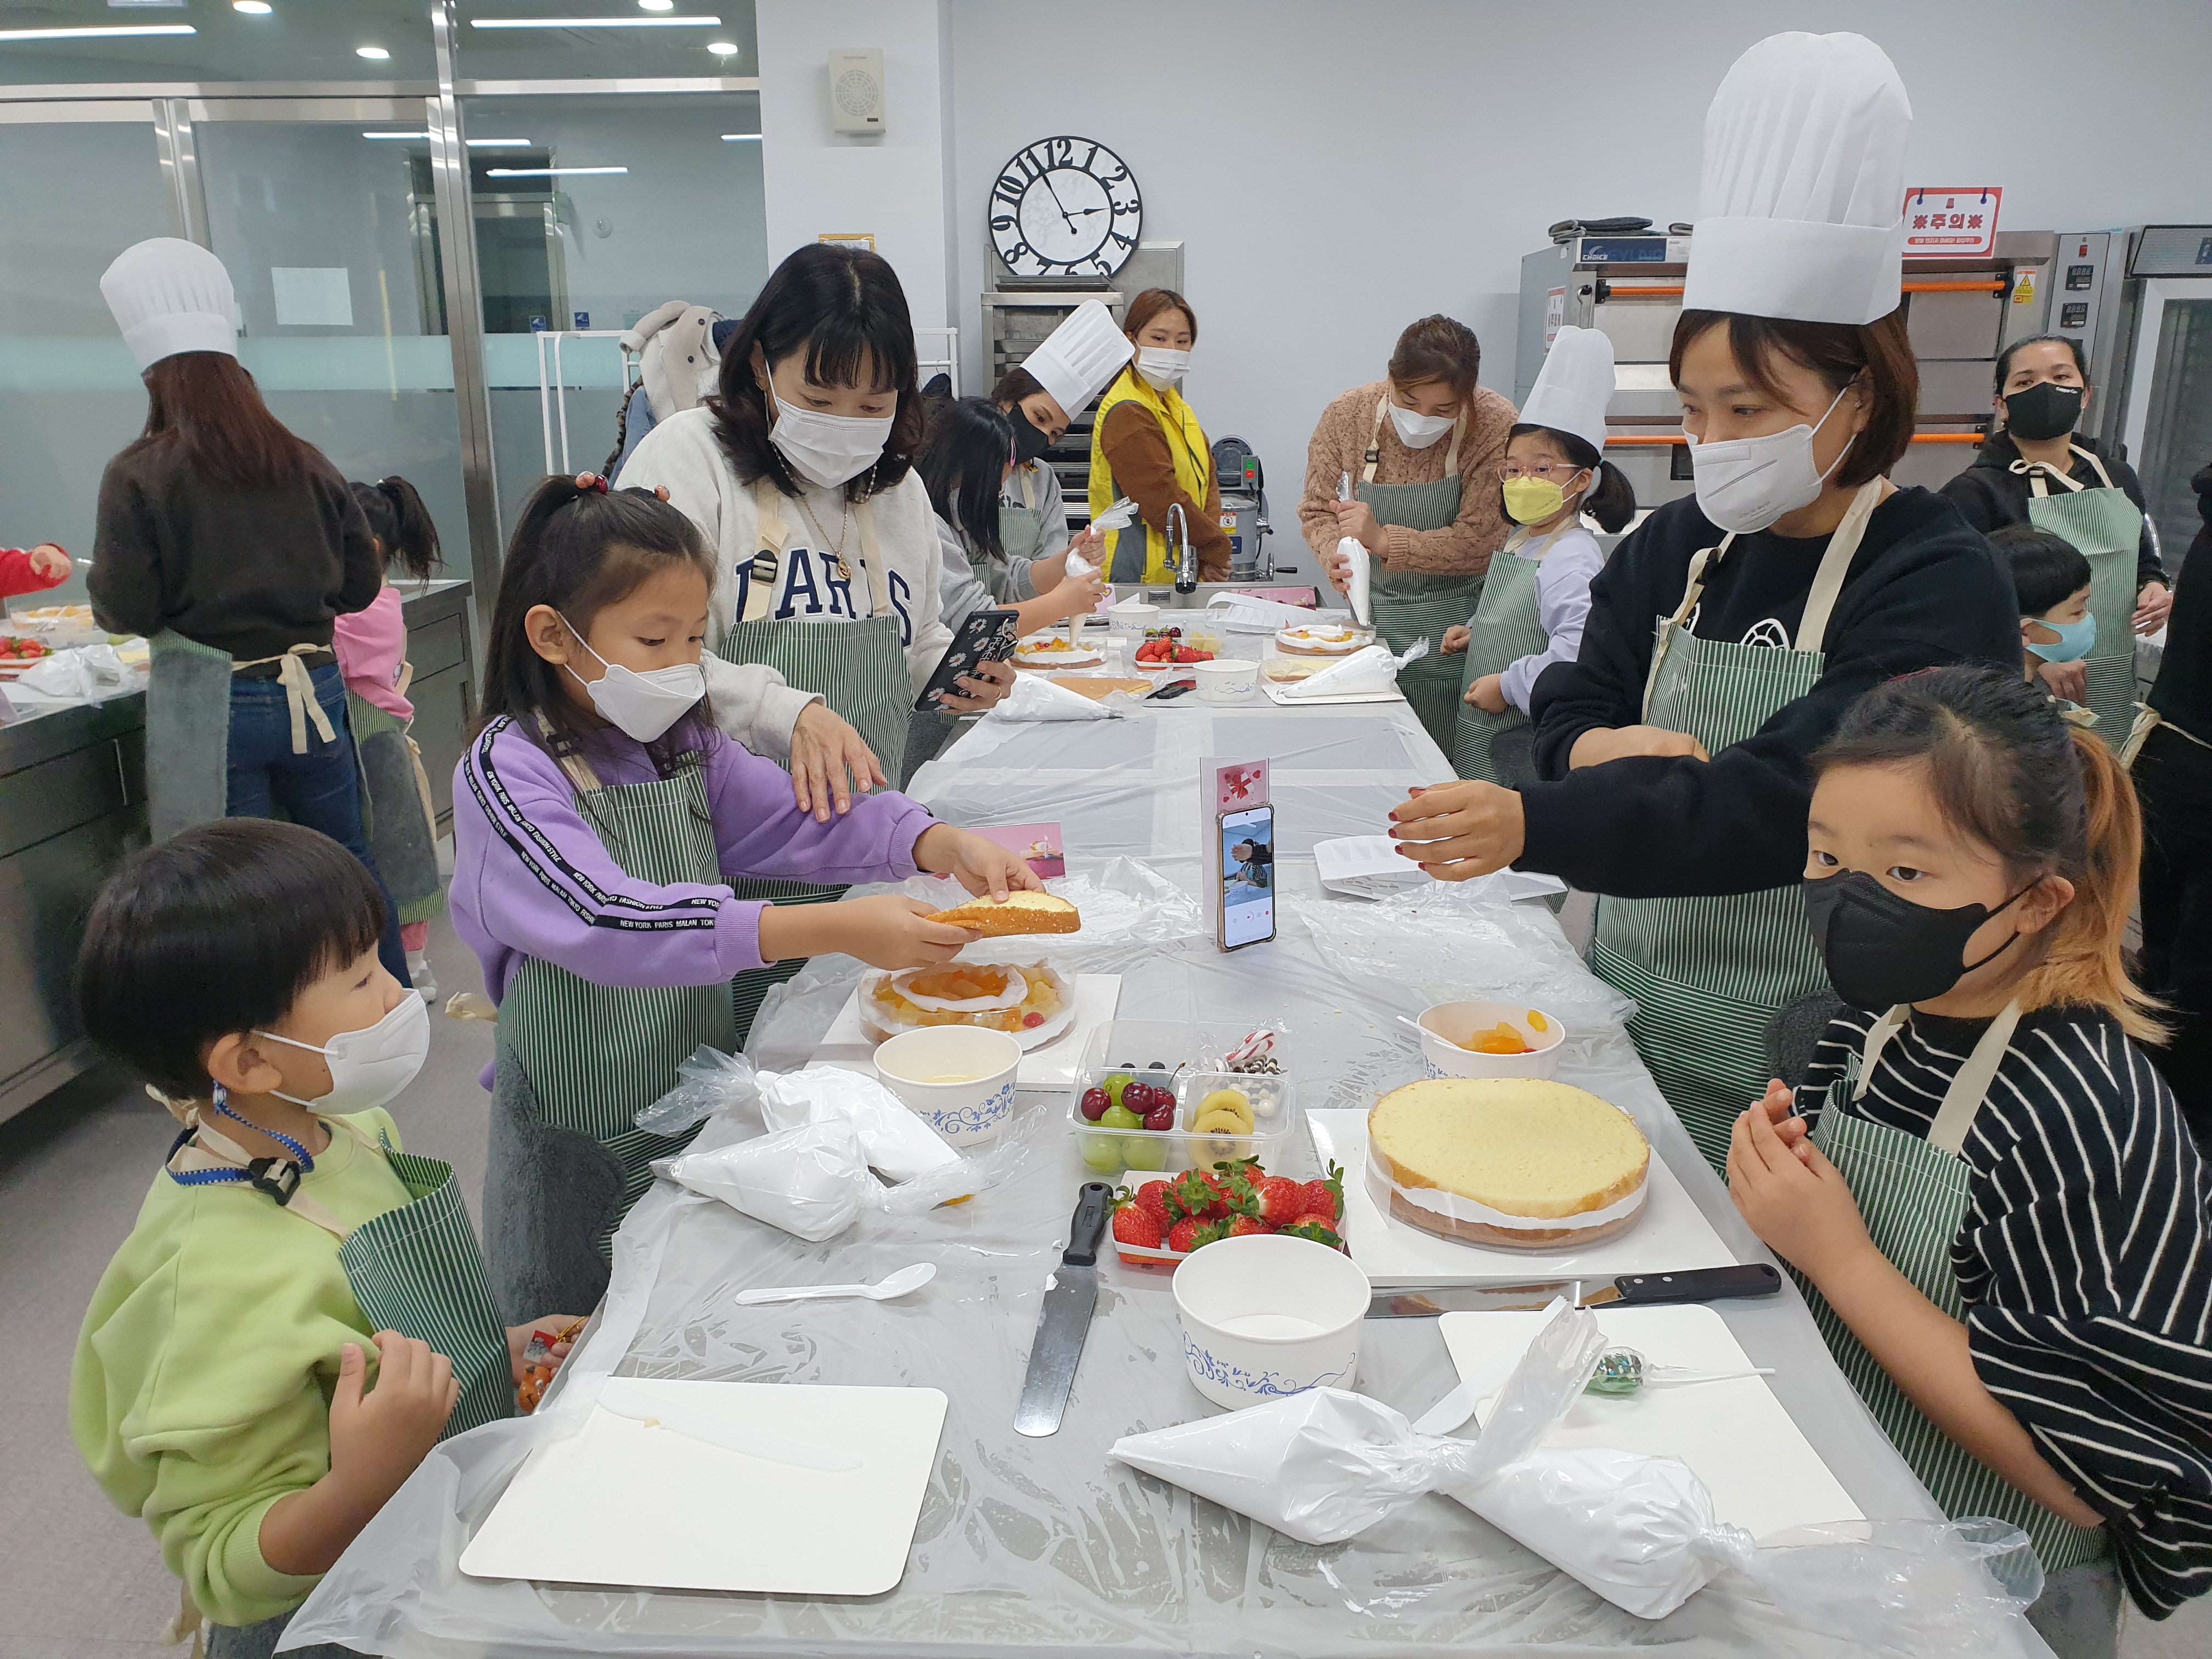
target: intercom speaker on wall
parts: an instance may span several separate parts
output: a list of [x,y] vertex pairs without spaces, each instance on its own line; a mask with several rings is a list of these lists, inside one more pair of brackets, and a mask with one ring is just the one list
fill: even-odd
[[828,88],[834,131],[842,134],[880,134],[886,131],[883,54],[880,49],[832,49],[828,55]]

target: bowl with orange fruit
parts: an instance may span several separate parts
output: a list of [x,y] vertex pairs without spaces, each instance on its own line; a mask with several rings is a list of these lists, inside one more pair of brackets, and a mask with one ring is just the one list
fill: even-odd
[[1427,1077],[1553,1079],[1565,1030],[1556,1017],[1523,1003],[1468,1000],[1436,1004],[1424,1010],[1417,1021],[1422,1031],[1420,1044]]

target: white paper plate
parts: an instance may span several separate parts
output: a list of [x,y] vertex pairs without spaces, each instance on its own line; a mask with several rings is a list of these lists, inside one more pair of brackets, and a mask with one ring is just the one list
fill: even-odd
[[[1544,1443],[1554,1448],[1605,1448],[1680,1458],[1708,1486],[1719,1517],[1763,1540],[1795,1527],[1863,1518],[1862,1513],[1761,1377],[1705,1383],[1653,1386],[1626,1398],[1583,1395]],[[1752,1364],[1717,1311],[1708,1305],[1604,1307],[1592,1310],[1609,1341],[1637,1349],[1650,1362],[1719,1372],[1749,1369]],[[1542,1312],[1446,1313],[1438,1322],[1448,1351],[1481,1417],[1548,1316]]]
[[1644,1213],[1628,1231],[1582,1248],[1552,1251],[1480,1246],[1437,1237],[1388,1216],[1368,1196],[1364,1177],[1367,1113],[1360,1109],[1310,1110],[1305,1114],[1317,1157],[1323,1165],[1333,1160],[1343,1166],[1346,1232],[1355,1261],[1377,1285],[1419,1284],[1518,1284],[1547,1278],[1610,1279],[1631,1273],[1730,1266],[1737,1262],[1677,1178],[1655,1153],[1650,1164]]
[[1290,684],[1271,682],[1263,678],[1260,683],[1261,690],[1273,703],[1287,708],[1322,707],[1335,705],[1376,703],[1404,703],[1408,700],[1397,690],[1358,693],[1293,696],[1287,695]]
[[[1060,1012],[1044,1021],[1041,1025],[1006,1033],[1014,1037],[1025,1053],[1041,1047],[1068,1031],[1075,1021],[1079,1006],[1073,985],[1054,969],[1052,974],[1065,998]],[[867,1035],[866,1026],[861,1017],[862,999],[872,996],[875,988],[895,975],[887,971],[872,971],[864,975],[848,1006],[852,1011],[865,1038]],[[902,1027],[896,1036],[905,1030],[927,1028],[918,1026]]]

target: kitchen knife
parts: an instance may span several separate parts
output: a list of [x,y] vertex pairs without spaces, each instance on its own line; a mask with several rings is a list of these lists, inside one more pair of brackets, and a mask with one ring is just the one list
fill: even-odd
[[1071,1223],[1069,1243],[1048,1282],[1013,1425],[1017,1433],[1033,1437],[1048,1437],[1057,1431],[1086,1339],[1097,1295],[1097,1252],[1107,1225],[1111,1190],[1104,1182],[1091,1182],[1082,1185]]
[[1762,1262],[1716,1268],[1628,1275],[1612,1279],[1557,1279],[1504,1285],[1407,1285],[1377,1289],[1371,1296],[1367,1318],[1431,1317],[1450,1312],[1541,1310],[1557,1297],[1585,1307],[1618,1303],[1626,1305],[1697,1303],[1769,1296],[1778,1292],[1783,1279],[1777,1269]]

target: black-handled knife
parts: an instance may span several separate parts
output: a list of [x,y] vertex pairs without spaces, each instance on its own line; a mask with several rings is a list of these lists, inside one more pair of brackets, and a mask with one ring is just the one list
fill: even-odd
[[1562,1296],[1584,1307],[1609,1304],[1650,1305],[1766,1297],[1779,1292],[1783,1279],[1777,1269],[1763,1262],[1722,1267],[1626,1275],[1614,1279],[1558,1279],[1502,1285],[1407,1285],[1376,1289],[1371,1296],[1368,1318],[1433,1317],[1444,1313],[1540,1310]]
[[1098,1285],[1097,1254],[1108,1224],[1112,1188],[1102,1182],[1085,1182],[1071,1220],[1069,1242],[1048,1284],[1013,1425],[1018,1433],[1036,1438],[1057,1432],[1086,1338],[1097,1300]]

